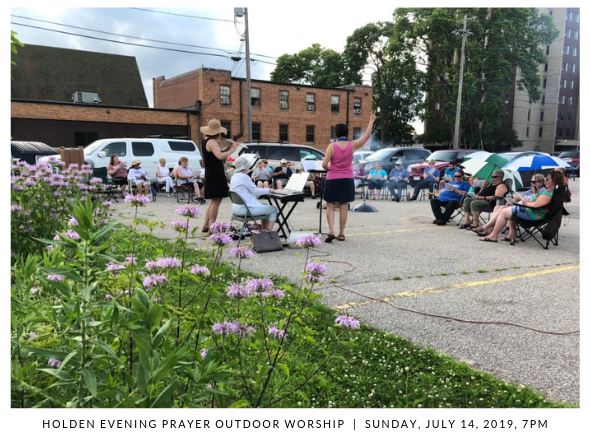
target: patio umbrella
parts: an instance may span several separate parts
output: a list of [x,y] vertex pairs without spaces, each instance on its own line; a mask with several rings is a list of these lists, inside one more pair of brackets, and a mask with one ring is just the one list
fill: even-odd
[[478,151],[468,155],[464,157],[464,162],[472,159],[476,159],[484,161],[490,163],[495,164],[501,167],[508,162],[508,160],[495,153],[491,153],[486,151]]
[[507,190],[516,191],[523,187],[523,180],[519,172],[514,170],[503,168],[502,169],[503,173],[504,171],[504,182],[507,178],[512,180],[512,188]]
[[539,171],[545,169],[564,168],[564,170],[568,170],[572,167],[566,162],[560,158],[546,155],[532,155],[528,156],[525,156],[514,159],[504,166],[504,168],[521,172],[524,171]]
[[460,164],[464,171],[464,172],[470,174],[475,177],[486,180],[490,177],[493,171],[504,167],[509,162],[505,159],[496,154],[492,154],[488,156],[488,160],[477,158],[469,159]]

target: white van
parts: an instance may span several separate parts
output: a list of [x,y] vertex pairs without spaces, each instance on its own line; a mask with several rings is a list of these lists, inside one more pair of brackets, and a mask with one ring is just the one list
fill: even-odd
[[[142,162],[141,167],[145,170],[152,180],[155,180],[160,158],[165,158],[167,167],[171,170],[178,164],[180,157],[185,156],[189,159],[189,164],[196,176],[201,170],[200,161],[202,157],[199,150],[193,141],[189,140],[173,139],[129,138],[98,139],[83,149],[85,161],[94,169],[107,167],[113,154],[117,155],[119,159],[130,167],[133,160],[138,159]],[[39,161],[46,161],[53,156],[39,158]]]

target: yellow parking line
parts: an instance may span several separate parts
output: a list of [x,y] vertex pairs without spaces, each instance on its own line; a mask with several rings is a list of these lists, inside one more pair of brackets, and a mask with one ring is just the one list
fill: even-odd
[[414,291],[401,292],[390,296],[391,297],[381,298],[359,302],[351,302],[343,305],[332,307],[335,310],[345,310],[350,308],[362,306],[380,302],[387,302],[396,298],[416,296],[424,294],[434,293],[466,288],[495,283],[511,281],[524,278],[529,278],[542,275],[579,269],[581,265],[576,265],[572,266],[569,266],[526,273],[521,275],[507,276],[478,281],[474,281],[455,284],[446,287],[432,288],[432,287]]

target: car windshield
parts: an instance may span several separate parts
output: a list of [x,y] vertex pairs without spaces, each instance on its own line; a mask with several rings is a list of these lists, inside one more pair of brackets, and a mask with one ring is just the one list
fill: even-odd
[[438,151],[433,153],[426,158],[426,161],[434,160],[437,161],[449,162],[454,160],[455,158],[455,152],[450,152]]
[[365,158],[366,161],[380,161],[388,159],[392,155],[393,151],[394,150],[388,149],[382,149],[377,151]]
[[99,150],[107,141],[108,140],[97,140],[92,143],[86,147],[85,146],[84,151],[85,155],[87,155],[91,154],[95,151]]

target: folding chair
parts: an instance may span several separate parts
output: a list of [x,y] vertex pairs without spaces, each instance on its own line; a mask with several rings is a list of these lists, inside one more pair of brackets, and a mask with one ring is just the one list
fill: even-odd
[[555,190],[550,202],[547,206],[549,210],[545,218],[541,220],[534,221],[524,220],[514,216],[513,219],[516,223],[516,240],[511,242],[511,246],[520,241],[524,242],[532,237],[543,249],[548,249],[550,242],[557,247],[559,238],[559,229],[561,222],[563,216],[570,215],[564,207],[564,202],[565,188],[560,186],[556,186]]
[[175,177],[175,182],[176,194],[177,202],[180,203],[180,200],[185,198],[185,194],[189,203],[193,200],[194,196],[194,187],[193,183],[190,183],[186,180],[180,179]]
[[[233,191],[229,191],[229,198],[233,204],[240,205],[245,207],[246,211],[245,215],[239,215],[232,213],[232,221],[237,221],[243,223],[238,231],[239,237],[238,244],[237,246],[239,247],[244,232],[244,228],[251,233],[256,225],[256,229],[260,230],[260,226],[258,225],[257,221],[270,219],[268,215],[253,215],[248,207],[244,202],[242,198],[237,193]],[[251,221],[255,224],[252,226],[247,223]]]
[[93,175],[94,177],[102,179],[102,186],[99,190],[95,191],[93,197],[101,201],[110,201],[111,199],[118,203],[118,200],[116,194],[119,190],[119,186],[116,184],[114,184],[110,176],[108,175],[106,167],[101,168],[97,168],[93,169]]
[[[457,223],[455,224],[458,226],[463,222],[464,216],[463,203],[466,197],[466,195],[462,195],[462,196],[455,210],[451,216],[450,219]],[[460,218],[457,222],[456,218]]]

